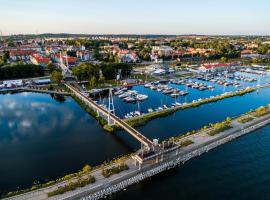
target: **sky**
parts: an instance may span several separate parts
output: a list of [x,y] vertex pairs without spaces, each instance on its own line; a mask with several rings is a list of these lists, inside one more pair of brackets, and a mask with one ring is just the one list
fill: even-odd
[[217,34],[226,35],[270,35],[270,0],[131,0],[29,0],[0,0],[0,29],[4,35],[14,34],[43,33],[71,33],[94,34],[175,34],[179,35],[184,34],[204,34],[213,35]]

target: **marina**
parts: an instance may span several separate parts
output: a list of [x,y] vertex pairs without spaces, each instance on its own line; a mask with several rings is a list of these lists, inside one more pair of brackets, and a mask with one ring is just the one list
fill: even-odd
[[[115,106],[115,111],[116,115],[123,119],[128,119],[141,115],[148,114],[153,112],[162,110],[203,100],[208,98],[212,98],[220,95],[238,91],[247,88],[251,88],[270,83],[270,76],[266,74],[264,76],[242,72],[235,72],[234,74],[234,78],[226,78],[221,74],[214,76],[216,77],[206,79],[201,76],[196,76],[191,78],[181,79],[173,79],[166,81],[158,81],[147,83],[143,85],[138,85],[128,88],[121,88],[116,91],[113,98]],[[108,105],[108,97],[99,95],[96,95],[95,98],[98,103],[102,105]],[[253,81],[237,80],[235,77],[246,77]],[[138,94],[142,96],[142,100],[137,99]],[[137,115],[133,115],[136,111]]]

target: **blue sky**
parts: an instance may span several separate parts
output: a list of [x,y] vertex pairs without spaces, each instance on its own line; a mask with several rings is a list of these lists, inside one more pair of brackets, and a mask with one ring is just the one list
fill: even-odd
[[261,35],[270,34],[270,0],[131,0],[29,0],[0,0],[0,29],[4,34],[27,33],[46,33],[50,32],[55,33],[63,32],[70,33],[109,34],[214,34],[257,34]]

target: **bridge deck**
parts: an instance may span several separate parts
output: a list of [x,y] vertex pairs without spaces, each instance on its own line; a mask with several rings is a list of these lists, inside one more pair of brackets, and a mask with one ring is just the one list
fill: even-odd
[[99,105],[94,101],[90,98],[86,96],[78,89],[74,86],[73,86],[69,83],[65,83],[66,86],[78,97],[82,100],[84,101],[97,112],[101,113],[106,116],[110,116],[110,119],[113,120],[113,121],[127,132],[141,143],[146,146],[150,148],[152,145],[153,147],[153,142],[149,139],[143,135],[135,129],[129,125],[121,119],[108,111]]

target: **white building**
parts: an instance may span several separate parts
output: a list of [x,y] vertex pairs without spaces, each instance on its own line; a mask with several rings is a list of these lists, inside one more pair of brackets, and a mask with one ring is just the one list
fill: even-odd
[[173,54],[173,49],[169,46],[153,46],[152,49],[152,55],[165,56],[169,56]]

